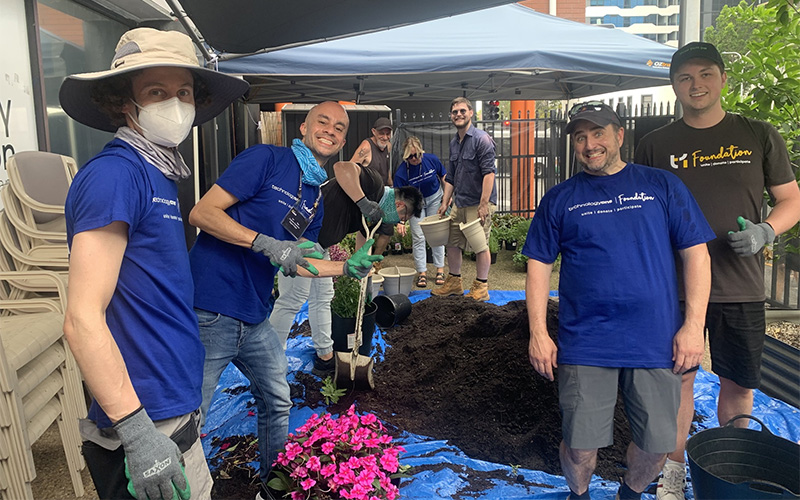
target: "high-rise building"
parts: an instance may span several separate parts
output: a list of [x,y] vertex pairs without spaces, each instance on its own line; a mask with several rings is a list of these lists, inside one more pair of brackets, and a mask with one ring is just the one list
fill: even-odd
[[[677,47],[679,39],[680,0],[586,0],[585,17],[588,24],[613,26],[624,31],[635,34],[669,45]],[[740,0],[700,0],[700,22],[701,32],[713,24],[722,8],[726,5],[737,5]]]
[[679,38],[679,24],[680,0],[586,0],[586,23],[596,25],[609,25],[630,33],[639,35],[649,39],[677,47]]

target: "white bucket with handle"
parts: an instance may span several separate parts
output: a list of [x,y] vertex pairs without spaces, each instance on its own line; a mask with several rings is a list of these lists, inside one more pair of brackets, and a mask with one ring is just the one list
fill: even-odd
[[445,245],[449,241],[450,225],[452,217],[448,216],[441,219],[438,214],[434,214],[423,219],[418,223],[421,229],[429,246],[434,247]]
[[466,238],[472,251],[476,254],[488,250],[488,245],[483,226],[479,217],[471,222],[467,223],[460,223],[459,225],[460,229]]

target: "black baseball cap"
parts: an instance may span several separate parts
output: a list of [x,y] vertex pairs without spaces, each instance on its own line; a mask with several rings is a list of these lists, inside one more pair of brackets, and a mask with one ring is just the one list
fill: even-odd
[[724,62],[719,52],[713,44],[705,42],[690,42],[677,50],[672,57],[670,65],[670,80],[672,81],[675,74],[682,65],[689,60],[695,58],[703,58],[711,61],[720,67],[720,71],[724,71]]
[[379,117],[374,123],[373,127],[375,130],[379,130],[386,129],[386,128],[391,129],[393,128],[391,122],[388,118],[384,117]]
[[567,134],[571,134],[576,124],[579,120],[587,120],[599,126],[604,127],[612,123],[622,127],[622,123],[616,112],[608,105],[600,101],[589,101],[574,105],[568,112],[569,120],[565,130]]

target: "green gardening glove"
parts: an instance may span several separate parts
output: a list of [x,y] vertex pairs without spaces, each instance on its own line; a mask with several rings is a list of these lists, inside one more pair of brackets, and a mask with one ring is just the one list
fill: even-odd
[[374,243],[375,239],[370,239],[344,263],[343,270],[343,274],[359,280],[367,276],[372,268],[373,263],[384,259],[382,255],[369,255],[369,251]]
[[319,274],[318,270],[312,265],[306,261],[306,258],[323,259],[322,249],[318,244],[310,241],[304,241],[300,243],[293,241],[279,240],[259,233],[254,240],[251,247],[254,252],[263,254],[269,258],[272,265],[279,268],[284,275],[293,277],[297,275],[297,266],[305,267],[309,272],[315,276]]
[[140,408],[116,423],[114,427],[121,442],[125,453],[125,472],[128,479],[128,492],[135,498],[142,500],[188,500],[191,496],[190,487],[186,477],[179,448],[169,437],[158,431],[144,408]]
[[740,230],[737,232],[728,232],[728,242],[732,249],[740,256],[745,257],[754,255],[760,251],[764,246],[773,242],[775,238],[775,233],[772,227],[768,223],[764,222],[756,224],[741,216],[736,219]]

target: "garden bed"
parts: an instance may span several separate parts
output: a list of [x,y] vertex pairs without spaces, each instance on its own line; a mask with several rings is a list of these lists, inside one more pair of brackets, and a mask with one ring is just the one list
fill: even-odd
[[[557,449],[561,438],[561,420],[558,407],[557,382],[550,382],[536,373],[528,359],[528,319],[524,301],[514,301],[502,306],[475,302],[462,297],[437,298],[433,297],[414,303],[410,316],[401,324],[383,333],[388,346],[383,361],[375,364],[375,390],[368,392],[350,393],[326,409],[332,413],[343,413],[354,401],[359,412],[374,412],[396,435],[405,431],[438,440],[445,440],[473,459],[562,476]],[[215,498],[248,498],[255,494],[255,471],[243,465],[252,460],[254,439],[252,435],[232,440],[244,457],[228,456],[215,473]],[[492,488],[498,481],[515,482],[530,489],[554,487],[527,481],[522,475],[514,476],[503,470],[480,471],[442,463],[417,466],[414,473],[455,467],[468,478],[469,486],[460,490],[453,498],[466,498]],[[618,404],[615,415],[614,445],[599,451],[596,475],[616,483],[624,473],[624,455],[631,435],[622,409]],[[295,406],[323,409],[320,378],[301,371],[290,378]],[[548,329],[554,338],[557,328],[557,301],[548,304]],[[310,336],[309,324],[305,322],[292,330],[291,336]],[[229,481],[220,476],[220,470],[233,478]]]

